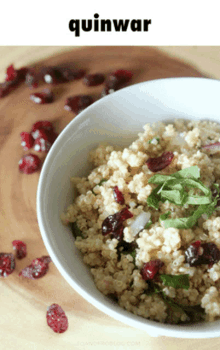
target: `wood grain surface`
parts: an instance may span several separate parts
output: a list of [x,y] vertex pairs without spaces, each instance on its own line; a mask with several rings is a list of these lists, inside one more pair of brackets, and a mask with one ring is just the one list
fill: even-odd
[[[21,156],[25,153],[20,145],[20,132],[29,130],[34,122],[40,120],[49,120],[53,122],[58,133],[74,118],[74,114],[64,110],[65,97],[82,93],[91,94],[96,99],[100,98],[100,93],[103,87],[87,88],[81,81],[58,85],[52,88],[55,94],[55,102],[47,105],[35,105],[29,98],[31,91],[28,87],[22,86],[8,96],[0,100],[0,252],[12,252],[12,240],[17,239],[24,240],[27,244],[28,256],[24,259],[17,262],[16,269],[9,277],[0,279],[1,292],[0,297],[0,349],[4,350],[19,349],[49,349],[57,350],[63,348],[67,350],[72,349],[103,349],[107,350],[120,349],[130,350],[137,349],[159,350],[166,349],[193,350],[198,347],[202,350],[209,349],[217,350],[220,345],[220,338],[200,340],[176,339],[163,337],[153,338],[144,332],[125,325],[111,318],[95,308],[74,291],[63,278],[52,262],[48,274],[39,280],[29,280],[18,276],[19,271],[37,257],[47,254],[39,231],[36,214],[36,195],[39,173],[27,176],[18,172],[18,162]],[[12,62],[18,68],[24,65],[34,64],[38,66],[47,65],[54,65],[66,62],[72,63],[77,67],[84,68],[90,73],[100,72],[106,74],[119,68],[130,69],[135,73],[132,83],[161,78],[187,76],[210,76],[218,79],[220,64],[220,48],[189,48],[161,47],[161,48],[141,47],[0,47],[0,77],[3,81],[5,68]],[[69,320],[69,330],[63,334],[56,334],[46,325],[46,307],[53,303],[58,303],[63,307]],[[201,53],[206,59],[206,64],[201,63]],[[210,62],[213,61],[218,70],[214,71]],[[42,85],[35,91],[39,91],[46,85]],[[199,64],[194,68],[198,58]],[[172,53],[172,57],[166,53]]]

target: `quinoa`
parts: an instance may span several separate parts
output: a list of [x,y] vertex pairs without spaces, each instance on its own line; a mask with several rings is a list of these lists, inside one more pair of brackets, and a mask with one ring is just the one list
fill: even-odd
[[[114,298],[120,306],[135,314],[151,320],[168,323],[181,323],[201,321],[213,321],[220,317],[220,261],[192,266],[186,259],[186,251],[191,244],[199,241],[202,248],[207,243],[214,243],[220,250],[220,220],[218,206],[209,217],[202,215],[192,227],[187,228],[165,227],[160,219],[161,215],[169,212],[172,218],[181,218],[189,216],[190,206],[179,206],[169,201],[160,201],[158,209],[149,206],[147,200],[156,186],[148,180],[156,174],[171,175],[183,169],[197,166],[200,171],[200,182],[210,190],[214,184],[220,184],[220,165],[219,148],[206,148],[201,146],[220,142],[220,125],[207,121],[193,121],[175,120],[173,124],[166,125],[162,123],[152,124],[145,124],[143,133],[138,134],[138,138],[127,148],[121,149],[108,145],[99,145],[90,155],[89,159],[95,167],[87,177],[71,179],[77,191],[77,195],[73,203],[61,217],[63,224],[77,228],[78,234],[75,234],[75,245],[82,253],[84,262],[90,267],[97,288],[105,295]],[[123,221],[123,235],[120,239],[110,233],[103,235],[103,221],[110,216],[120,213],[126,207],[133,216]],[[160,157],[163,152],[172,152],[173,158],[170,164],[158,172],[152,172],[148,166],[148,161],[152,158]],[[166,285],[159,279],[160,275],[170,275],[174,276],[187,275],[189,282],[189,288],[177,288],[171,285]],[[151,280],[143,278],[142,270],[146,264],[153,261],[160,261],[162,265],[155,277]],[[134,232],[132,224],[142,212],[150,213],[149,225],[145,225],[139,232]],[[113,190],[116,186],[123,195],[125,204],[120,204],[116,201]],[[201,313],[201,318],[194,317]]]

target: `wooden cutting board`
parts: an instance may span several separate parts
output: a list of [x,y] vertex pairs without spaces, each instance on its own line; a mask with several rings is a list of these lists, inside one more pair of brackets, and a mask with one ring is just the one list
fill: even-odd
[[[100,98],[100,94],[103,86],[95,87],[87,87],[80,81],[63,84],[51,87],[55,94],[55,102],[47,105],[36,105],[28,98],[32,90],[23,85],[8,96],[0,100],[0,230],[0,252],[12,252],[12,240],[17,239],[26,241],[28,254],[25,259],[16,261],[16,269],[9,277],[0,279],[1,288],[0,301],[0,349],[51,349],[55,350],[63,348],[67,349],[155,349],[177,349],[177,340],[169,338],[152,338],[144,332],[125,325],[107,316],[95,308],[86,301],[69,286],[51,262],[49,273],[40,280],[30,280],[17,276],[21,269],[30,264],[33,259],[47,254],[38,227],[36,212],[36,195],[39,173],[27,175],[18,172],[18,161],[25,153],[20,144],[20,132],[25,131],[30,131],[32,124],[39,120],[48,120],[52,121],[57,132],[61,132],[66,125],[73,119],[75,115],[64,110],[65,99],[70,96],[78,94],[90,94],[96,99]],[[172,77],[193,76],[202,77],[201,73],[191,66],[181,61],[171,58],[156,48],[144,47],[82,47],[50,57],[36,64],[37,67],[67,63],[71,63],[77,68],[84,68],[89,74],[98,72],[108,74],[117,69],[130,69],[134,74],[132,84],[149,80]],[[69,330],[63,334],[56,334],[46,325],[46,308],[53,303],[58,303],[64,308],[69,320]],[[178,340],[178,349],[192,349],[202,345],[202,349],[210,348],[210,340]],[[8,61],[1,56],[0,65],[1,71],[7,67],[12,61],[18,69],[16,58],[11,56],[8,50]],[[30,53],[30,62],[35,59],[34,53],[28,48],[20,47],[21,54]],[[215,339],[211,341],[211,349],[217,349],[220,343],[219,339]],[[42,85],[35,91],[40,91],[46,84]],[[28,61],[27,56],[21,63]],[[46,52],[46,46],[40,49]]]

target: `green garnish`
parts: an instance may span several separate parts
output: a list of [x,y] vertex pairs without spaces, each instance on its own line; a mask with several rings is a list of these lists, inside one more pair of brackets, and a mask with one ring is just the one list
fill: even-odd
[[103,183],[109,181],[106,179],[102,179],[98,185],[99,186],[101,186]]
[[148,141],[148,144],[151,144],[153,140],[157,140],[158,144],[160,140],[160,138],[159,137],[155,137],[151,139]]
[[[99,184],[96,185],[98,186],[102,186],[103,183],[109,181],[106,179],[102,179],[99,183]],[[92,193],[96,196],[97,195],[92,189]]]
[[72,223],[70,225],[74,238],[78,237],[79,236],[83,238],[84,238],[84,237],[81,230],[79,228],[76,222]]
[[[159,206],[159,203],[167,201],[179,206],[190,205],[198,206],[197,210],[194,210],[191,216],[183,218],[169,219],[167,213],[160,216],[160,221],[163,221],[164,228],[175,227],[173,228],[187,229],[193,227],[201,216],[202,214],[206,213],[208,217],[212,214],[216,207],[218,195],[213,199],[211,190],[207,187],[199,180],[200,174],[200,170],[197,166],[193,166],[179,171],[171,175],[165,175],[157,174],[151,177],[148,182],[154,184],[158,185],[147,199],[148,206],[158,210]],[[204,193],[202,195],[194,194],[194,190]],[[214,186],[216,187],[219,195],[219,187],[216,183]]]
[[136,251],[135,250],[129,254],[132,256],[133,260],[134,264],[135,263],[136,255]]
[[159,220],[162,221],[166,220],[170,215],[171,213],[169,210],[168,212],[161,215],[160,214]]
[[150,219],[146,225],[145,225],[144,229],[148,229],[153,223],[151,219]]
[[[193,323],[197,322],[204,321],[205,317],[205,311],[200,305],[190,306],[179,304],[173,301],[173,299],[167,296],[157,284],[151,281],[148,281],[148,288],[144,293],[151,296],[152,295],[156,294],[160,295],[160,296],[166,304],[168,308],[167,307],[167,311],[168,317],[167,315],[166,323],[172,324],[185,323]],[[181,321],[181,317],[184,315],[186,320],[185,321]]]
[[160,274],[159,277],[161,281],[162,281],[165,286],[170,286],[177,289],[180,288],[188,290],[190,285],[189,282],[189,275],[187,274],[178,275]]

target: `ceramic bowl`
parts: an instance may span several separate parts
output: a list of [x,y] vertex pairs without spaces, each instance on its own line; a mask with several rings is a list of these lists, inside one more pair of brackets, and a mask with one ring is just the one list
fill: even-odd
[[173,325],[163,324],[137,316],[121,308],[98,291],[88,267],[84,264],[80,252],[75,248],[73,236],[69,228],[62,225],[60,215],[73,200],[73,193],[70,182],[70,176],[86,176],[90,170],[88,159],[89,151],[95,148],[102,141],[121,146],[127,146],[137,138],[137,134],[143,131],[142,127],[147,123],[162,121],[171,121],[178,117],[190,120],[210,120],[219,122],[220,114],[220,82],[215,80],[200,78],[170,78],[141,83],[121,90],[105,97],[96,102],[82,112],[68,124],[58,137],[47,156],[41,172],[37,194],[37,213],[39,225],[43,240],[50,256],[62,275],[71,286],[85,299],[103,312],[124,323],[143,330],[153,336],[161,335],[185,338],[206,338],[220,336],[220,321],[190,325]]

